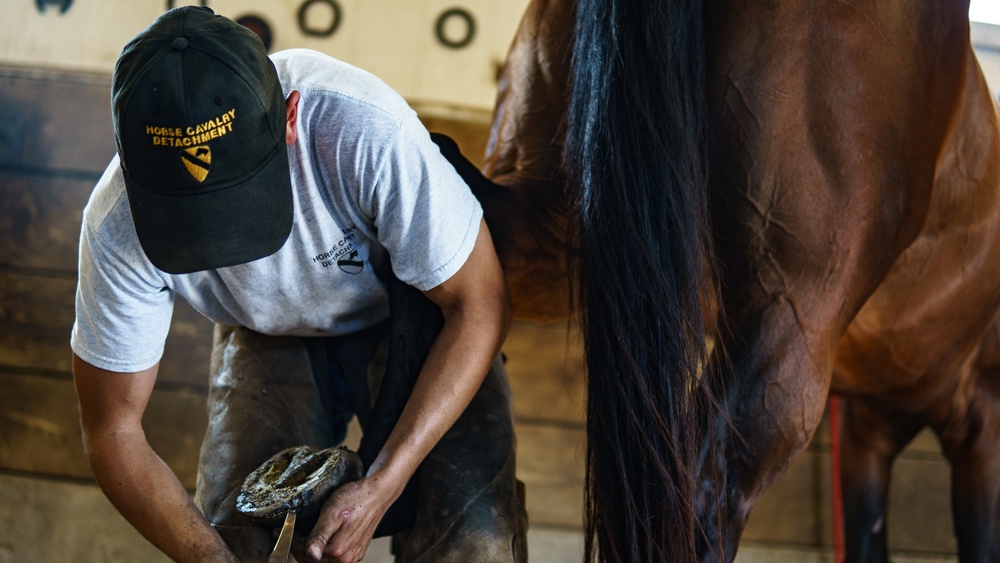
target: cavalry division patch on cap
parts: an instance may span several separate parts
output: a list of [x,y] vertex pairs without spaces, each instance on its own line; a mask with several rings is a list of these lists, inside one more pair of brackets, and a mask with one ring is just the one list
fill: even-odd
[[211,164],[211,149],[207,146],[198,146],[192,148],[186,149],[181,153],[181,157],[188,172],[199,182],[204,182],[210,170]]

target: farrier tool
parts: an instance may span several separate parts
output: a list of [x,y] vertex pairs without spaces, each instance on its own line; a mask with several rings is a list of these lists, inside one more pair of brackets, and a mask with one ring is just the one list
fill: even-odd
[[289,558],[290,550],[296,519],[296,511],[288,511],[275,546],[266,563],[287,563]]

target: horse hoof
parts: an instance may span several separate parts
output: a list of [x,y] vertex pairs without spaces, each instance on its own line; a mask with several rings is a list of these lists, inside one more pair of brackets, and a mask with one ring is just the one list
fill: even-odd
[[237,511],[263,524],[280,527],[288,511],[295,511],[300,520],[304,519],[314,521],[327,497],[338,487],[346,483],[360,479],[363,472],[362,463],[358,455],[345,447],[330,448],[321,450],[306,445],[287,449],[277,453],[248,475],[236,500]]

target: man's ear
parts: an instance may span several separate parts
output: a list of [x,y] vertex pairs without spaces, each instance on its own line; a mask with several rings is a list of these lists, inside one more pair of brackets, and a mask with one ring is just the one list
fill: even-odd
[[296,126],[298,113],[297,106],[300,99],[300,94],[297,90],[292,90],[286,99],[286,144],[291,145],[297,140],[297,131]]

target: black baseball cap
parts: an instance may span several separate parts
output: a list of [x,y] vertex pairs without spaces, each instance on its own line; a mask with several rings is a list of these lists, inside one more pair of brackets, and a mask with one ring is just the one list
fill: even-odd
[[275,253],[285,243],[292,226],[292,193],[285,138],[286,108],[281,86],[261,40],[248,29],[203,7],[185,6],[168,11],[126,45],[114,68],[112,91],[114,129],[131,212],[141,247],[154,266],[170,274],[180,274],[246,263]]

